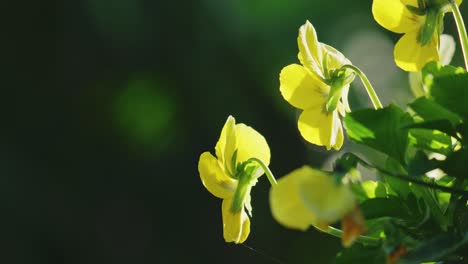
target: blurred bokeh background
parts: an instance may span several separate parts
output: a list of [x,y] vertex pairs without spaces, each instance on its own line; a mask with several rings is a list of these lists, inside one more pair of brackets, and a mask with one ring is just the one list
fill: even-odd
[[[336,47],[369,76],[384,104],[393,103],[403,105],[411,99],[406,74],[395,67],[393,60],[393,45],[399,36],[380,28],[372,18],[370,1],[308,0],[209,0],[187,1],[111,0],[83,0],[79,1],[9,1],[3,4],[2,73],[0,100],[1,118],[0,139],[0,215],[0,263],[279,263],[331,263],[340,246],[339,240],[314,231],[301,232],[284,229],[272,219],[268,203],[269,182],[262,178],[253,191],[253,208],[252,231],[246,243],[247,247],[225,243],[222,236],[221,201],[206,191],[199,178],[197,167],[199,155],[204,151],[212,151],[228,114],[235,116],[238,121],[252,126],[267,138],[272,152],[271,170],[279,177],[304,164],[327,167],[336,152],[326,152],[303,141],[296,129],[296,110],[280,98],[278,75],[283,66],[297,62],[297,30],[308,18],[316,27],[320,41]],[[353,84],[350,101],[354,110],[371,105],[360,83],[357,79]],[[445,20],[447,33],[455,35],[452,18],[449,14]],[[458,50],[453,64],[461,65]],[[347,141],[344,150],[354,147]]]

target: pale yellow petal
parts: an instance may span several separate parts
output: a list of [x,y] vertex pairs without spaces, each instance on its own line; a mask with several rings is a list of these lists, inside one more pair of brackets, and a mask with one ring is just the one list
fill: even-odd
[[339,220],[355,208],[356,204],[352,191],[345,185],[336,182],[332,175],[330,175],[319,170],[310,169],[307,173],[307,176],[303,176],[299,189],[300,196],[306,208],[320,220],[327,223],[333,223]]
[[447,65],[451,62],[455,52],[456,47],[456,43],[454,39],[451,35],[445,34],[441,34],[440,37],[440,43],[438,51],[441,65]]
[[326,44],[320,43],[322,47],[323,55],[323,56],[327,56],[327,66],[329,71],[335,69],[339,69],[344,65],[351,64],[351,62],[340,52],[331,46],[330,46]]
[[399,40],[395,46],[394,52],[394,56],[397,66],[406,71],[415,72],[419,71],[423,68],[426,63],[439,60],[437,45],[437,36],[435,35],[426,45],[422,46],[417,40],[418,32],[411,32],[406,34]]
[[[339,133],[341,125],[338,115],[337,111],[330,113],[325,112],[321,106],[316,108],[310,108],[304,111],[300,116],[298,122],[298,128],[302,136],[309,142],[316,145],[325,146],[329,150],[333,147],[336,149],[341,147],[342,143],[342,140]],[[341,139],[341,142],[336,141]]]
[[222,203],[223,232],[224,238],[226,242],[243,243],[247,238],[249,234],[250,230],[250,221],[247,215],[243,209],[237,212],[233,212],[231,209],[232,203],[232,199],[225,199]]
[[221,169],[220,164],[217,159],[208,152],[205,152],[201,154],[199,161],[198,168],[201,180],[206,189],[216,197],[225,199],[233,196],[235,190],[237,186],[237,181],[231,178]]
[[[351,112],[351,111],[348,100],[349,89],[350,85],[345,85],[347,86],[343,87],[341,100],[343,107],[346,113],[347,112]],[[344,116],[344,114],[341,115]]]
[[304,178],[309,176],[311,168],[305,166],[299,169],[298,169],[279,179],[277,185],[273,185],[270,190],[270,205],[272,214],[275,220],[281,224],[289,228],[302,230],[305,231],[312,225],[317,222],[317,218],[308,210],[299,194],[299,187]]
[[342,146],[344,141],[344,137],[343,128],[341,122],[341,120],[336,116],[335,115],[334,122],[334,128],[332,128],[336,130],[336,140],[333,146],[334,149],[336,150],[340,150]]
[[313,76],[307,69],[300,65],[292,64],[283,68],[280,74],[280,91],[285,100],[295,107],[302,109],[307,109],[307,108],[324,104],[327,97],[329,88],[320,80]]
[[229,116],[222,129],[220,137],[215,147],[216,156],[223,166],[223,170],[228,170],[230,174],[232,172],[231,163],[232,156],[234,151],[236,147],[235,126],[235,120],[233,116]]
[[235,129],[237,141],[237,162],[243,162],[253,157],[262,160],[267,166],[270,161],[270,150],[266,140],[263,136],[251,127],[241,123],[236,125]]
[[318,41],[316,32],[314,28],[310,22],[306,20],[306,23],[300,27],[299,31],[299,35],[297,40],[299,49],[299,58],[301,62],[305,67],[319,76],[323,78],[322,57],[322,50],[319,42]]
[[424,17],[416,15],[409,10],[401,0],[373,0],[372,8],[372,12],[375,20],[383,27],[387,29],[396,33],[404,33],[418,30],[424,22]]

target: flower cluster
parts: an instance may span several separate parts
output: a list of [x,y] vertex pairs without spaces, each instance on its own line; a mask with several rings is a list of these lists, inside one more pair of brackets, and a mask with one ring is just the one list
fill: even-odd
[[[296,124],[300,134],[307,142],[330,149],[341,150],[346,133],[349,139],[386,155],[385,167],[371,164],[353,153],[346,153],[336,160],[333,173],[306,166],[293,170],[276,181],[268,167],[270,160],[270,149],[264,137],[252,128],[243,124],[237,124],[232,116],[228,117],[215,148],[216,157],[209,152],[201,153],[198,169],[202,183],[211,194],[222,199],[223,234],[226,242],[243,243],[250,233],[250,217],[252,217],[251,190],[261,175],[266,174],[272,186],[269,193],[269,201],[273,218],[280,224],[288,228],[304,231],[311,227],[341,238],[344,247],[351,247],[356,240],[363,245],[336,257],[360,262],[353,256],[363,248],[376,254],[372,256],[373,263],[395,263],[399,262],[418,263],[433,260],[463,259],[463,248],[468,242],[468,219],[466,199],[468,194],[464,164],[468,158],[466,145],[468,113],[465,100],[468,75],[464,69],[443,65],[450,62],[455,46],[453,39],[442,34],[444,14],[453,11],[458,27],[461,20],[458,7],[462,0],[373,0],[372,11],[375,20],[386,29],[403,35],[395,45],[394,58],[397,65],[405,71],[409,71],[412,88],[420,97],[410,104],[411,114],[394,105],[383,107],[367,77],[341,53],[329,45],[319,42],[315,29],[309,21],[300,27],[297,40],[299,64],[291,64],[283,68],[279,76],[281,95],[288,103],[301,111]],[[360,77],[375,108],[351,111],[348,101],[348,93],[355,76]],[[384,180],[361,181],[358,171],[358,165],[374,169]],[[460,33],[466,66],[468,70],[468,38],[463,25]],[[422,179],[435,169],[443,173],[444,180],[441,185],[433,182],[441,179]],[[445,158],[435,161],[429,154]],[[438,226],[428,233],[427,226]],[[436,248],[443,247],[439,253]]]

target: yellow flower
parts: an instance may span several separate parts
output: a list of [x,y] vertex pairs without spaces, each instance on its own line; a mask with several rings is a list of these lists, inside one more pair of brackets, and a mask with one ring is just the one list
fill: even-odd
[[203,184],[210,193],[219,198],[223,199],[222,206],[223,234],[226,242],[243,243],[249,235],[250,229],[250,221],[246,211],[251,215],[252,210],[250,192],[252,187],[256,184],[258,178],[265,173],[257,163],[248,161],[252,158],[260,159],[267,166],[270,160],[270,149],[264,137],[252,128],[241,123],[237,125],[233,116],[229,116],[223,128],[219,139],[215,147],[216,158],[208,152],[202,153],[199,160],[198,169]]
[[347,186],[337,182],[330,174],[307,166],[304,166],[295,170],[278,180],[278,184],[273,186],[270,191],[270,204],[273,217],[281,224],[289,228],[305,231],[311,226],[314,226],[320,230],[326,231],[329,225],[336,222],[341,219],[344,220],[342,225],[344,233],[342,238],[344,246],[349,246],[364,230],[364,225],[362,215],[358,208],[352,192]]
[[[393,32],[397,33],[404,34],[396,44],[394,50],[394,56],[396,65],[404,70],[413,72],[420,71],[425,64],[431,61],[439,61],[438,47],[439,43],[439,37],[441,33],[444,13],[450,10],[448,1],[444,0],[373,0],[372,11],[375,20],[383,27]],[[457,5],[461,4],[462,0],[457,0]]]
[[318,42],[315,30],[311,23],[308,20],[299,30],[298,42],[299,52],[298,56],[302,65],[294,64],[289,65],[283,68],[280,74],[280,91],[285,100],[295,107],[303,110],[298,121],[298,128],[304,139],[311,143],[321,146],[325,146],[328,150],[332,148],[339,150],[343,143],[343,130],[340,119],[349,109],[347,98],[349,87],[349,83],[353,80],[354,75],[342,69],[342,65],[351,64],[341,53],[332,47],[322,43]]

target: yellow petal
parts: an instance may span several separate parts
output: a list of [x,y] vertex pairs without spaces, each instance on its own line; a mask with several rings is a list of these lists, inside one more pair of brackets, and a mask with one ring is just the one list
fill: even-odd
[[[351,112],[351,111],[348,100],[349,88],[351,86],[347,85],[343,88],[342,93],[341,101],[343,106],[345,112]],[[342,114],[342,116],[345,116],[345,114]]]
[[229,116],[225,124],[222,129],[220,137],[215,147],[216,156],[221,163],[224,168],[228,170],[229,174],[233,172],[231,164],[231,159],[236,147],[235,126],[235,120],[233,116]]
[[336,116],[335,115],[334,122],[334,129],[336,129],[336,140],[333,146],[334,149],[336,150],[340,150],[343,144],[344,140],[344,135],[343,130],[340,119]]
[[403,5],[408,6],[419,7],[418,0],[400,0],[400,1]]
[[320,44],[318,41],[315,29],[309,21],[305,21],[307,22],[299,28],[299,35],[297,40],[299,49],[299,58],[302,64],[308,69],[312,72],[323,78],[322,59],[322,49]]
[[263,161],[267,166],[270,161],[270,150],[268,145],[265,139],[262,135],[252,128],[241,123],[236,125],[235,130],[237,141],[237,161],[242,162],[254,157]]
[[328,95],[329,88],[322,81],[311,75],[307,69],[297,64],[292,64],[283,68],[280,74],[280,91],[285,100],[295,107],[302,109],[307,109],[307,108],[324,104]]
[[304,176],[299,189],[299,192],[307,209],[323,222],[332,223],[337,221],[346,215],[355,208],[356,204],[352,193],[348,186],[337,184],[335,180],[332,176],[318,170],[310,169],[306,177]]
[[418,32],[414,31],[406,34],[399,40],[395,46],[394,53],[395,61],[398,67],[406,71],[415,72],[420,71],[426,63],[439,60],[437,45],[437,37],[435,34],[433,37],[426,45],[422,46],[417,40]]
[[[424,22],[424,17],[416,15],[409,11],[409,10],[401,0],[373,0],[372,11],[375,20],[383,27],[387,29],[396,33],[404,33],[418,30]],[[417,0],[415,5],[411,4],[417,7]],[[411,0],[411,3],[415,1]]]
[[231,197],[234,193],[237,186],[237,181],[231,178],[224,173],[220,166],[220,164],[216,158],[212,156],[209,152],[205,152],[201,154],[199,161],[198,168],[201,180],[206,189],[215,196],[223,199]]
[[277,222],[289,228],[302,230],[305,231],[312,225],[317,222],[317,218],[306,208],[299,194],[299,187],[306,177],[308,177],[311,172],[311,168],[305,166],[299,169],[298,169],[279,179],[277,185],[273,185],[270,191],[270,205],[273,216]]
[[304,111],[300,116],[298,122],[298,128],[302,136],[309,142],[313,144],[321,146],[325,146],[328,150],[333,147],[336,149],[342,148],[343,140],[341,121],[339,119],[337,110],[331,113],[326,112],[320,107],[315,108],[310,108]]
[[231,208],[232,204],[232,200],[231,198],[223,200],[222,207],[223,231],[225,242],[243,243],[247,238],[250,232],[250,221],[246,213],[242,210],[236,212],[232,212]]
[[327,64],[328,70],[336,69],[340,69],[343,65],[350,64],[352,63],[340,52],[334,48],[326,44],[321,43],[322,49],[324,55],[322,56],[327,56]]

